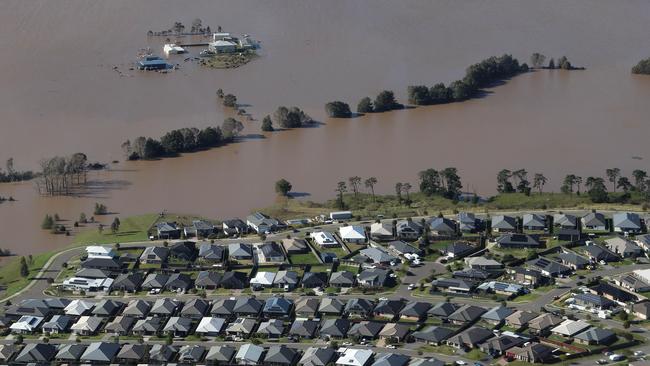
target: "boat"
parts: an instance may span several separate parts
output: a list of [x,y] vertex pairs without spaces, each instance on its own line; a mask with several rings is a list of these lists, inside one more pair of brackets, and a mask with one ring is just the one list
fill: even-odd
[[167,55],[174,54],[182,54],[187,52],[185,49],[173,43],[169,43],[171,44],[165,44],[163,48],[163,52]]

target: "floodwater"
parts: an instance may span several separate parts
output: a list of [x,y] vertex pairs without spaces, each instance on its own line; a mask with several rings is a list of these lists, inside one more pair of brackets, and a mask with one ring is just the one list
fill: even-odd
[[[274,202],[273,182],[284,177],[312,200],[332,199],[337,182],[353,175],[378,177],[377,192],[391,192],[396,181],[417,183],[417,171],[428,168],[458,167],[466,190],[487,194],[494,192],[496,172],[504,168],[542,172],[550,179],[548,189],[557,189],[564,174],[603,175],[606,168],[618,167],[628,174],[635,168],[648,169],[649,149],[650,77],[632,76],[628,69],[640,59],[650,56],[649,24],[650,3],[643,1],[406,1],[351,0],[347,1],[161,1],[1,0],[0,9],[0,112],[0,161],[13,156],[17,167],[35,169],[40,158],[85,151],[92,161],[123,161],[120,143],[140,135],[158,137],[171,128],[219,125],[227,113],[214,98],[217,87],[235,94],[258,121],[279,105],[298,105],[322,123],[316,127],[261,135],[258,122],[247,122],[243,142],[163,161],[111,163],[111,171],[92,174],[93,187],[81,197],[39,197],[30,183],[0,185],[0,196],[13,196],[17,202],[0,204],[0,246],[21,254],[52,249],[71,240],[40,231],[39,224],[46,212],[73,220],[82,212],[90,213],[95,202],[102,202],[121,216],[165,210],[201,214],[217,218],[243,214]],[[535,51],[557,58],[564,55],[587,71],[541,71],[519,76],[493,89],[483,98],[458,104],[411,109],[344,120],[327,120],[322,107],[326,101],[341,99],[355,106],[359,98],[390,88],[403,101],[407,85],[448,82],[461,77],[466,66],[483,58],[507,52],[524,61]],[[177,19],[188,25],[197,16],[214,29],[219,25],[236,34],[247,33],[263,43],[259,58],[236,70],[205,70],[177,55],[169,60],[182,68],[167,75],[127,70],[140,48],[150,46],[160,51],[163,39],[146,37],[146,31],[168,29]]]

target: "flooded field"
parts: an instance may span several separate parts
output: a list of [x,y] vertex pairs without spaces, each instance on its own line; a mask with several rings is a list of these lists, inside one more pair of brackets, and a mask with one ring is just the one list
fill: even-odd
[[[220,217],[245,214],[274,201],[273,183],[283,176],[311,200],[333,198],[336,182],[353,175],[378,177],[378,192],[391,192],[396,181],[416,182],[419,169],[458,166],[466,189],[485,194],[494,193],[496,172],[504,168],[526,168],[530,173],[543,172],[549,179],[549,189],[557,189],[564,174],[603,175],[605,168],[618,167],[627,175],[635,168],[648,169],[650,78],[630,75],[629,68],[640,59],[650,56],[647,20],[650,4],[641,1],[544,3],[511,1],[484,2],[408,1],[398,8],[391,1],[227,1],[17,1],[3,1],[0,17],[0,46],[7,51],[0,59],[0,162],[14,156],[17,168],[36,168],[40,158],[83,151],[94,161],[120,160],[108,171],[93,175],[91,189],[80,197],[39,197],[31,183],[0,185],[0,195],[16,197],[17,202],[0,204],[0,247],[23,253],[52,249],[71,240],[39,231],[39,225],[46,212],[73,220],[83,211],[90,215],[95,202],[104,202],[111,211],[126,215],[166,210]],[[355,107],[358,100],[390,88],[404,101],[406,85],[448,82],[462,76],[465,67],[488,56],[508,52],[524,62],[535,51],[557,58],[565,54],[575,65],[588,67],[586,71],[539,71],[523,75],[491,90],[486,97],[460,104],[426,107],[343,120],[325,119],[323,103],[340,98]],[[159,51],[164,39],[147,37],[147,31],[170,28],[175,20],[189,24],[198,15],[206,25],[239,34],[246,32],[263,43],[259,58],[240,68],[228,70],[205,69],[174,55],[169,60],[181,69],[165,75],[128,70],[139,48],[150,46]],[[242,142],[204,152],[153,162],[125,162],[119,144],[140,135],[156,137],[173,128],[219,125],[226,114],[215,97],[217,87],[234,94],[259,121],[247,123]],[[323,123],[314,128],[261,134],[258,122],[279,105],[297,105]]]

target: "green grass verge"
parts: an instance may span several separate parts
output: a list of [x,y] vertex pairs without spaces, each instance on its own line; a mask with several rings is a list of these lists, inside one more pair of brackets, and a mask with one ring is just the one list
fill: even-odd
[[75,236],[73,243],[75,245],[102,244],[122,243],[126,242],[143,241],[148,240],[147,230],[157,221],[159,215],[155,214],[149,214],[145,215],[135,216],[120,219],[121,223],[119,232],[113,234],[107,226],[101,232],[96,228],[88,228],[88,230],[84,230]]
[[0,286],[3,290],[0,294],[3,298],[13,295],[28,285],[31,281],[32,277],[38,274],[45,264],[56,252],[47,252],[32,256],[32,261],[30,262],[27,256],[25,258],[27,262],[29,270],[29,275],[23,278],[20,274],[20,256],[13,257],[5,260],[0,268]]

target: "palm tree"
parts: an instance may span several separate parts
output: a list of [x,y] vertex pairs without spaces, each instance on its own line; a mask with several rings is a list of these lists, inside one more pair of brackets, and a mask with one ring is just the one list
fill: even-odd
[[364,183],[366,188],[369,188],[371,191],[372,196],[374,202],[375,198],[374,185],[378,184],[376,183],[378,182],[376,177],[371,177],[367,179],[366,179]]
[[606,169],[606,174],[610,182],[613,183],[614,189],[613,191],[616,192],[616,183],[617,179],[620,175],[620,169],[618,168],[613,168],[611,169]]
[[395,184],[395,191],[399,202],[401,205],[402,200],[401,195],[403,183],[399,182]]
[[343,195],[346,191],[347,193],[347,187],[345,182],[344,181],[340,181],[337,185],[336,192],[338,192],[338,194],[339,208],[342,209],[344,208]]

